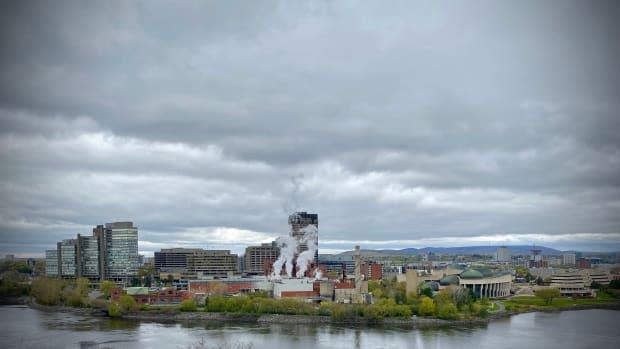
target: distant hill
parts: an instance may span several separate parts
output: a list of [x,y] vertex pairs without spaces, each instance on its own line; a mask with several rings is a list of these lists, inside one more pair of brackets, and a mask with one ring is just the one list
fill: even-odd
[[[411,255],[426,253],[430,252],[444,254],[462,254],[467,255],[476,254],[489,255],[494,254],[501,245],[491,246],[485,245],[487,246],[473,246],[451,247],[426,247],[418,249],[416,248],[406,248],[397,250],[385,249],[378,250],[368,249],[362,249],[361,253],[365,256],[388,256]],[[506,246],[510,251],[512,255],[527,255],[531,254],[532,245],[513,245],[511,246]],[[535,246],[535,248],[541,250],[541,255],[557,255],[562,254],[562,251],[544,246]],[[354,251],[345,251],[337,255],[352,255]]]

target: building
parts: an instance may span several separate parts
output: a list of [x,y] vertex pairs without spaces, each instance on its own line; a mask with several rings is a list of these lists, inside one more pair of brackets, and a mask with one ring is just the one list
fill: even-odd
[[305,228],[313,224],[316,227],[317,231],[316,237],[314,239],[314,245],[317,246],[317,250],[314,257],[313,263],[316,263],[318,261],[318,214],[313,214],[305,212],[297,212],[289,215],[288,222],[291,230],[290,235],[300,241],[299,248],[298,252],[302,252],[308,250],[308,244],[304,242],[301,242],[304,237],[306,233]]
[[586,282],[582,274],[578,272],[567,272],[565,273],[560,273],[554,274],[551,278],[550,287],[559,289],[562,296],[592,296],[592,290],[586,286]]
[[246,248],[244,258],[244,272],[250,274],[265,274],[267,270],[266,265],[266,261],[276,261],[280,254],[280,249],[275,242],[269,243],[264,243],[259,246],[250,246]]
[[383,276],[382,271],[383,267],[381,264],[374,262],[366,262],[361,264],[361,272],[364,277],[364,280],[381,280]]
[[585,258],[578,258],[576,262],[576,267],[579,269],[587,269],[591,268],[591,262],[589,259]]
[[185,273],[187,270],[187,256],[197,252],[204,251],[203,249],[179,248],[171,248],[167,249],[162,249],[158,252],[154,252],[154,268],[157,274],[166,273]]
[[187,271],[183,278],[188,279],[197,279],[211,276],[214,277],[225,277],[238,272],[238,255],[230,253],[230,250],[199,250],[187,255]]
[[258,292],[260,291],[268,293],[272,293],[274,284],[263,278],[231,277],[233,278],[228,278],[205,280],[188,280],[188,291],[194,296],[203,297],[201,296],[221,295],[225,295],[229,296],[237,294],[242,294]]
[[78,233],[77,238],[77,246],[76,244],[77,257],[76,255],[78,277],[85,277],[95,281],[100,278],[99,252],[100,252],[98,237],[94,236],[82,236]]
[[78,273],[77,262],[77,239],[67,239],[57,243],[58,255],[58,267],[59,275],[63,278],[73,278],[77,277]]
[[136,275],[139,267],[138,252],[138,228],[134,227],[132,222],[115,222],[105,224],[104,239],[104,248],[105,278],[118,281],[125,280],[130,277]]
[[575,266],[576,262],[576,255],[573,253],[567,253],[562,255],[562,265]]
[[58,269],[58,249],[53,249],[51,250],[46,250],[45,253],[46,256],[45,261],[46,262],[45,267],[45,275],[48,277],[57,277],[59,276]]
[[509,249],[505,246],[500,246],[496,251],[496,261],[503,262],[509,262],[511,259],[511,253]]

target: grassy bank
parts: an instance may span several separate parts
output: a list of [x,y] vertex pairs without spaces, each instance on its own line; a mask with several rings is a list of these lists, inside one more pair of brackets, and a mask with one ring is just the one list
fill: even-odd
[[605,293],[601,293],[595,298],[568,298],[562,297],[553,299],[549,302],[542,298],[534,296],[518,296],[504,302],[505,307],[507,312],[520,312],[543,311],[574,309],[587,308],[605,307],[610,308],[620,307],[620,300]]

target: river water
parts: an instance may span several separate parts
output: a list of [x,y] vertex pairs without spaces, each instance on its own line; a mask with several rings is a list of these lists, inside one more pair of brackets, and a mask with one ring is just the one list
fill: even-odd
[[137,322],[80,315],[74,313],[41,311],[22,306],[0,306],[0,348],[190,348],[202,342],[207,349],[223,345],[233,348],[239,345],[251,345],[254,349],[292,348],[296,349],[317,348],[465,348],[518,348],[522,349],[545,348],[620,348],[620,311],[604,310],[588,310],[547,313],[528,313],[493,321],[486,326],[471,328],[450,328],[417,330],[389,327],[352,327],[328,325],[245,324],[181,323],[170,324],[150,322]]

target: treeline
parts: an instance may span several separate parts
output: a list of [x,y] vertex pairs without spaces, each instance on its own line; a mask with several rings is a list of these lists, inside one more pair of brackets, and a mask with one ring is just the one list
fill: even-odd
[[88,279],[84,278],[78,278],[74,280],[65,280],[53,278],[40,277],[33,280],[31,285],[30,296],[39,304],[52,306],[55,305],[62,305],[76,307],[94,307],[105,308],[108,304],[107,300],[115,284],[110,281],[104,281],[99,284],[99,289],[101,296],[90,299],[88,294],[92,286]]

